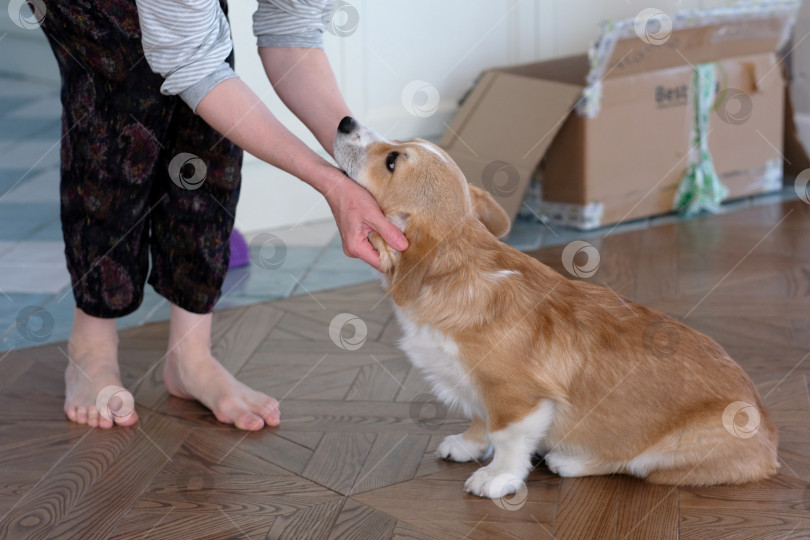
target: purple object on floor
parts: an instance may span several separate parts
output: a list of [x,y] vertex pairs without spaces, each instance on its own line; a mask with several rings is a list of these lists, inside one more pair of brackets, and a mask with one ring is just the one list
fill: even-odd
[[229,269],[236,268],[248,265],[250,260],[249,247],[246,241],[235,227],[232,231],[230,238],[230,256]]

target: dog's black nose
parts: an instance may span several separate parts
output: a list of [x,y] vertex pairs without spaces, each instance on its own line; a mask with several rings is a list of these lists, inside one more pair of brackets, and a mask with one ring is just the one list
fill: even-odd
[[356,126],[356,122],[351,116],[345,116],[341,121],[338,127],[338,131],[344,134],[348,134],[352,132]]

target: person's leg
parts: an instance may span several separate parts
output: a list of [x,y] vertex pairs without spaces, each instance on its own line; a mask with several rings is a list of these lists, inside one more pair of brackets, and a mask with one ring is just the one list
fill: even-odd
[[266,425],[274,426],[279,424],[279,408],[276,400],[241,383],[222,366],[211,354],[211,332],[212,314],[195,314],[172,304],[169,349],[164,371],[164,381],[170,393],[181,398],[196,399],[211,410],[219,421],[247,430],[258,430]]
[[[233,424],[242,429],[255,430],[267,425],[277,425],[279,421],[278,403],[273,399],[242,384],[212,356],[210,335],[213,307],[220,296],[230,257],[229,240],[233,226],[241,179],[242,150],[209,126],[180,101],[172,113],[165,147],[162,152],[160,172],[154,183],[151,198],[154,202],[150,243],[152,260],[149,282],[157,292],[172,302],[169,347],[164,372],[167,388],[174,396],[201,401],[221,422]],[[194,178],[186,187],[170,174]],[[188,164],[178,172],[168,166],[173,161]],[[204,181],[198,186],[195,181],[204,177]]]
[[115,10],[100,9],[95,5],[46,1],[47,14],[42,26],[57,60],[62,81],[61,214],[66,258],[76,305],[73,329],[68,345],[69,360],[65,375],[66,387],[64,409],[70,421],[108,428],[115,423],[129,425],[136,421],[132,395],[121,387],[117,358],[118,341],[114,319],[135,311],[141,302],[148,265],[149,194],[160,149],[159,138],[167,133],[166,118],[174,103],[159,93],[161,81],[143,61],[138,32],[138,17],[134,2],[117,3]]

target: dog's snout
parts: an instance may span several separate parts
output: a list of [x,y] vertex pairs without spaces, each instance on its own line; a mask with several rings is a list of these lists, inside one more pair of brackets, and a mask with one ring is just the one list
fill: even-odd
[[356,128],[357,124],[356,120],[349,116],[345,116],[339,124],[338,129],[339,132],[345,134],[349,134]]

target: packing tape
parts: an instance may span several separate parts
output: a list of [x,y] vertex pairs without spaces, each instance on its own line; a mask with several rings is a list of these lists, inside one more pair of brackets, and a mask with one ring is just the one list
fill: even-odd
[[[764,17],[784,15],[791,21],[783,27],[783,31],[779,38],[776,50],[782,49],[789,41],[801,1],[797,0],[741,0],[734,5],[700,10],[683,10],[671,15],[659,10],[651,10],[658,13],[659,20],[667,23],[670,32],[702,26],[737,21],[753,20]],[[607,76],[616,44],[619,40],[639,37],[637,25],[645,20],[639,18],[640,14],[635,19],[607,20],[600,23],[598,38],[590,44],[588,51],[589,69],[586,79],[582,98],[577,104],[577,114],[589,118],[598,116],[601,104],[601,81]]]
[[762,178],[762,184],[761,189],[763,192],[768,191],[776,191],[781,189],[783,185],[783,159],[780,157],[768,161],[765,166],[765,171]]
[[525,220],[542,222],[553,225],[561,225],[582,230],[590,230],[602,226],[602,220],[605,208],[602,202],[592,202],[585,205],[544,201],[542,197],[542,181],[540,172],[538,171],[528,186],[520,209],[518,213],[518,217]]
[[715,63],[698,64],[694,70],[692,87],[694,99],[694,118],[691,132],[692,142],[687,158],[688,162],[686,173],[681,181],[675,197],[675,208],[679,213],[689,216],[704,210],[718,212],[722,201],[728,194],[728,188],[720,182],[708,147],[709,120],[714,103],[717,79]]
[[576,104],[576,110],[578,115],[588,118],[595,118],[598,114],[600,110],[602,98],[602,82],[599,80],[583,88],[581,97]]
[[548,202],[543,201],[540,205],[539,210],[540,220],[547,223],[572,227],[582,230],[589,230],[597,228],[602,225],[602,219],[604,212],[604,203],[592,202],[586,205]]

